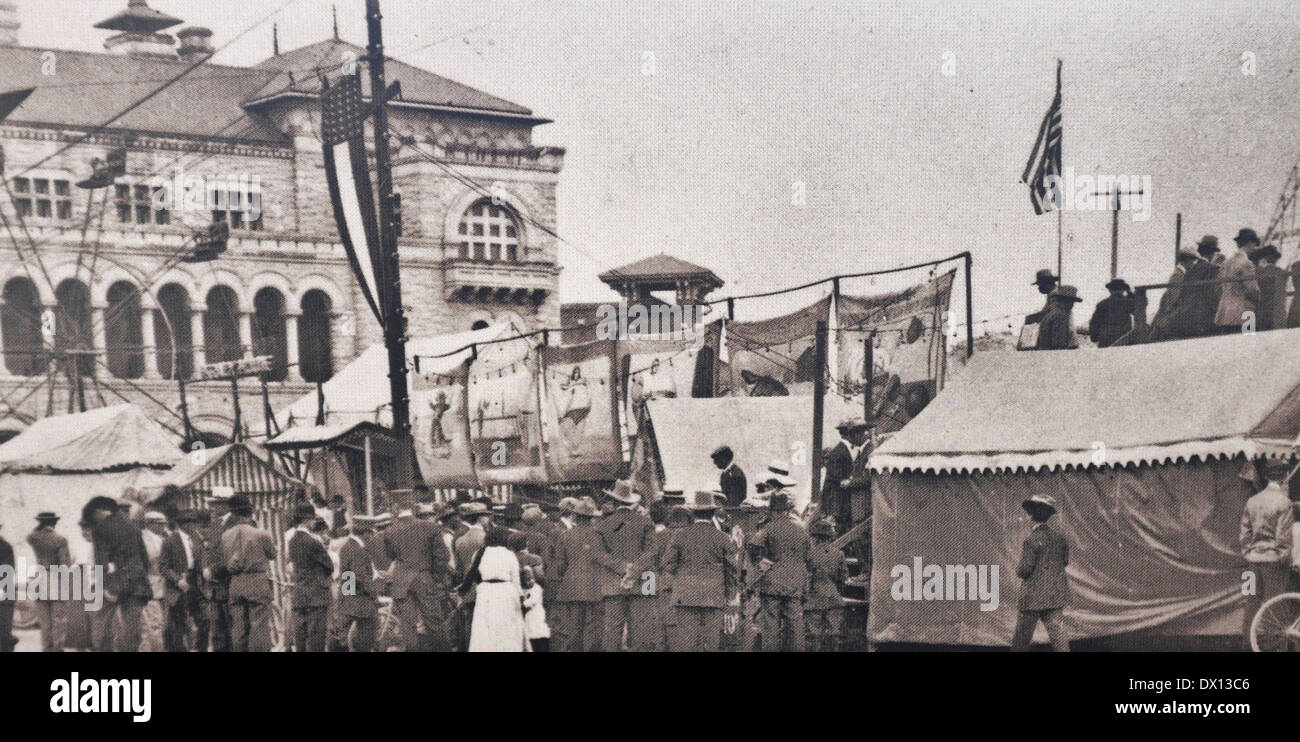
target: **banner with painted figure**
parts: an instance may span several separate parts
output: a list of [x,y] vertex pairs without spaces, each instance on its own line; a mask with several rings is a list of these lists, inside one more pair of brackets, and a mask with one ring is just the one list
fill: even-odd
[[841,391],[859,396],[865,389],[865,341],[875,332],[873,359],[876,398],[895,399],[912,417],[942,388],[946,371],[946,341],[948,312],[956,269],[927,282],[899,291],[876,296],[840,295],[836,301],[836,375]]
[[618,387],[615,376],[616,344],[615,340],[602,340],[581,345],[543,348],[542,431],[546,465],[552,481],[564,482],[618,479],[624,467],[616,410],[618,406]]
[[636,437],[640,410],[647,399],[705,396],[711,396],[713,370],[711,357],[701,357],[707,334],[707,325],[701,324],[688,330],[669,334],[631,336],[620,340],[617,345],[622,420],[626,421],[623,427],[628,437]]
[[481,345],[478,357],[469,366],[467,392],[469,431],[475,469],[479,483],[484,486],[503,484],[544,484],[547,480],[542,451],[538,379],[541,353],[529,343],[511,343],[502,348]]
[[410,401],[413,440],[418,466],[424,481],[430,488],[473,488],[479,486],[471,452],[466,386],[468,363],[463,362],[449,368],[430,367],[427,362],[411,376],[412,391]]
[[818,321],[829,322],[832,298],[828,296],[803,309],[772,319],[750,322],[725,322],[723,340],[727,373],[719,381],[718,395],[747,396],[785,396],[793,394],[811,394],[816,373],[814,360],[816,327]]

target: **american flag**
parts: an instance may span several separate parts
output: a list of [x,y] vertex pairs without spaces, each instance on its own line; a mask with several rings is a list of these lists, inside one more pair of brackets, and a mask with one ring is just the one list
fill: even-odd
[[1055,96],[1042,122],[1034,147],[1020,181],[1029,185],[1031,203],[1037,216],[1056,209],[1061,193],[1050,193],[1048,182],[1050,176],[1060,177],[1062,172],[1062,123],[1061,100],[1061,64],[1058,59]]
[[336,222],[341,240],[364,297],[379,321],[383,322],[380,306],[385,285],[382,261],[379,256],[379,231],[364,139],[364,121],[369,111],[363,101],[360,78],[349,74],[322,92],[322,133],[325,169]]

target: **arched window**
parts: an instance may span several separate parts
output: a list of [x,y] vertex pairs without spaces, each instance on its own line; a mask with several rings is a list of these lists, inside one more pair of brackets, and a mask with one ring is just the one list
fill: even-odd
[[34,282],[27,278],[14,278],[5,284],[3,291],[3,305],[0,309],[0,332],[3,336],[4,361],[6,370],[13,374],[29,376],[45,373],[48,367],[48,355],[43,343],[41,324],[42,308]]
[[238,300],[234,290],[225,286],[216,286],[207,293],[204,321],[205,359],[208,363],[236,360],[244,356],[239,334]]
[[464,213],[458,226],[458,234],[461,240],[458,256],[464,259],[517,262],[521,259],[522,250],[518,220],[512,209],[502,204],[494,204],[487,198],[474,202]]
[[316,288],[305,293],[301,301],[301,314],[298,321],[299,364],[301,377],[307,382],[324,382],[332,376],[332,337],[331,318],[332,306],[328,295]]
[[[55,328],[55,351],[83,351],[75,354],[75,366],[78,376],[91,376],[94,372],[95,362],[90,295],[87,286],[79,280],[69,279],[61,283],[56,290],[57,306]],[[63,366],[65,372],[71,368],[70,361],[66,359]]]
[[107,294],[107,307],[104,312],[106,352],[106,362],[110,373],[119,378],[135,379],[143,375],[144,359],[140,296],[137,288],[128,282],[122,281],[111,285]]
[[[166,284],[158,291],[157,298],[159,309],[154,310],[154,319],[157,350],[157,364],[160,373],[164,379],[189,378],[193,372],[193,354],[189,297],[185,289],[177,284]],[[173,357],[176,361],[173,370]]]
[[286,348],[285,344],[286,326],[283,295],[276,289],[268,287],[260,290],[254,297],[253,355],[271,355],[271,369],[266,376],[269,381],[281,381],[285,379],[287,370]]

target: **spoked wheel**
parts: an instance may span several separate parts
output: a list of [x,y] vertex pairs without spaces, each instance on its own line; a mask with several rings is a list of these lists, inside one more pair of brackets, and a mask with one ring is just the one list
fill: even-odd
[[1300,652],[1300,593],[1284,593],[1265,602],[1253,618],[1250,631],[1251,649],[1256,652]]

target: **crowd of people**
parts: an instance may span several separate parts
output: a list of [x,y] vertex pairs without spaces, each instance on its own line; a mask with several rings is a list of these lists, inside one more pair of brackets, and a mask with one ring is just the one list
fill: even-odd
[[[70,620],[87,622],[83,647],[96,651],[272,651],[278,557],[287,563],[288,579],[281,592],[289,607],[282,645],[290,651],[718,651],[723,641],[725,612],[744,603],[757,604],[760,630],[746,648],[790,651],[835,649],[841,645],[845,602],[839,590],[848,578],[847,557],[833,542],[843,480],[837,473],[828,517],[807,521],[794,511],[791,493],[796,481],[781,461],[759,476],[754,495],[726,446],[712,455],[720,470],[719,489],[669,493],[651,502],[631,480],[568,494],[553,507],[535,503],[496,504],[485,498],[438,503],[425,488],[396,493],[395,514],[334,516],[304,499],[294,505],[282,542],[255,521],[253,503],[243,494],[209,496],[203,509],[174,508],[186,499],[177,491],[164,494],[162,510],[141,510],[108,497],[93,497],[82,510],[80,525],[93,550],[103,590],[103,607],[90,613],[59,597],[37,601],[43,650],[64,651]],[[59,515],[45,512],[28,538],[39,565],[72,565],[69,544],[55,529]],[[735,527],[728,505],[762,516],[748,534]],[[0,539],[0,562],[13,563],[12,550]],[[857,425],[849,422],[846,437],[859,440]]]
[[[1277,265],[1282,256],[1275,244],[1263,245],[1255,230],[1243,227],[1234,238],[1236,248],[1229,257],[1220,250],[1217,236],[1205,234],[1194,248],[1179,249],[1174,270],[1167,282],[1154,316],[1140,337],[1131,334],[1146,321],[1137,314],[1144,311],[1126,280],[1116,277],[1106,284],[1109,295],[1097,305],[1088,323],[1088,336],[1099,347],[1106,348],[1128,337],[1130,341],[1157,341],[1300,327],[1300,302],[1288,302],[1288,282],[1300,289],[1300,260],[1285,270]],[[1025,318],[1027,325],[1038,329],[1032,342],[1022,343],[1022,349],[1054,350],[1078,348],[1072,313],[1074,305],[1081,301],[1076,287],[1059,283],[1059,278],[1049,270],[1039,270],[1034,283],[1046,298],[1044,309]]]

